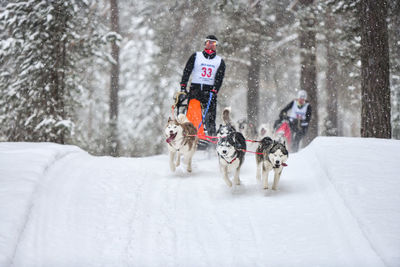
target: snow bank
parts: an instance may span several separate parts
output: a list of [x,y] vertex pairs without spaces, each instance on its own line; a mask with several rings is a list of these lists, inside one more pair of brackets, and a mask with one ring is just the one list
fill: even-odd
[[318,162],[315,167],[320,168],[335,188],[356,220],[371,246],[382,258],[387,266],[399,266],[400,262],[400,196],[399,192],[400,186],[400,168],[399,163],[400,141],[392,140],[369,138],[318,137],[305,149],[299,153],[306,157],[314,155]]
[[6,266],[10,265],[14,253],[20,237],[28,220],[33,198],[38,187],[47,169],[57,160],[70,153],[80,151],[79,147],[65,146],[49,143],[0,143],[0,243],[0,266]]

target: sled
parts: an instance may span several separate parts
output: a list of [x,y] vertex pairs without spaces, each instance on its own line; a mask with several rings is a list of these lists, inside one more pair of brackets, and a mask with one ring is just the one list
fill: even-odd
[[[187,112],[186,115],[189,121],[193,123],[193,124],[196,128],[200,139],[206,139],[203,137],[205,134],[204,129],[202,121],[202,110],[200,101],[196,99],[191,99],[188,104]],[[199,127],[200,124],[200,129]]]
[[275,132],[275,136],[276,135],[279,133],[283,133],[283,135],[286,139],[287,140],[287,144],[290,148],[291,140],[291,131],[289,123],[287,120],[284,120],[279,126]]

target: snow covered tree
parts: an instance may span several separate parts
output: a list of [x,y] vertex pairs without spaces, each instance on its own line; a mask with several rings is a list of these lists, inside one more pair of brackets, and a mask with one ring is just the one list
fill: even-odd
[[77,64],[81,59],[86,58],[93,54],[93,48],[98,41],[93,25],[88,19],[90,8],[85,1],[80,0],[64,1],[47,1],[34,0],[30,1],[9,1],[0,15],[2,31],[7,32],[7,38],[0,40],[1,62],[6,62],[1,65],[0,76],[1,109],[0,122],[4,127],[2,131],[8,141],[48,141],[60,143],[66,143],[73,133],[73,108],[76,103],[72,95],[82,90],[78,74],[82,71]]
[[[293,88],[287,88],[284,83],[291,84],[287,80],[280,77],[288,75],[290,67],[283,64],[273,64],[286,58],[280,53],[289,54],[286,46],[293,39],[280,35],[294,20],[292,14],[286,9],[290,1],[239,1],[233,2],[225,1],[219,6],[220,14],[225,21],[226,27],[222,28],[221,32],[225,41],[224,51],[228,63],[230,72],[235,74],[231,76],[226,75],[226,83],[230,88],[235,87],[246,93],[238,92],[243,96],[239,98],[241,103],[245,97],[247,100],[246,117],[249,122],[253,123],[257,126],[260,122],[265,123],[271,118],[270,113],[275,112],[276,107],[281,107],[289,101],[286,91],[294,91]],[[284,103],[276,105],[280,99],[284,99]],[[246,83],[241,82],[242,78]]]
[[327,61],[326,82],[327,104],[327,116],[325,122],[325,131],[326,135],[331,136],[338,136],[338,90],[337,86],[338,82],[338,64],[336,59],[337,55],[335,47],[335,22],[334,15],[328,7],[325,14],[326,36],[325,42],[327,53],[326,59]]
[[[339,136],[359,136],[360,114],[360,68],[361,64],[360,57],[360,27],[358,17],[358,6],[359,0],[351,0],[347,1],[335,0],[317,0],[318,18],[319,20],[318,31],[320,38],[324,39],[324,44],[320,50],[326,49],[326,64],[321,57],[318,63],[320,71],[325,68],[325,83],[321,83],[321,88],[326,85],[325,90],[320,90],[319,103],[321,108],[320,113],[326,106],[326,116],[324,119],[324,129],[323,134],[328,135],[333,135],[336,131]],[[337,127],[334,129],[332,121],[337,121]],[[337,109],[336,120],[333,111],[334,110],[337,105]]]
[[300,8],[299,7],[300,24],[299,40],[300,44],[301,66],[300,88],[308,92],[308,99],[313,110],[312,119],[309,126],[308,132],[304,140],[303,146],[306,145],[314,139],[318,134],[318,105],[317,82],[316,59],[316,33],[315,28],[316,22],[315,13],[313,5],[314,0],[299,0]]
[[391,94],[389,84],[389,53],[387,19],[388,6],[386,0],[377,1],[371,0],[362,0],[360,6],[361,10],[360,14],[361,26],[361,47],[362,79],[361,83],[362,93],[361,137],[391,138],[391,104],[390,100]]

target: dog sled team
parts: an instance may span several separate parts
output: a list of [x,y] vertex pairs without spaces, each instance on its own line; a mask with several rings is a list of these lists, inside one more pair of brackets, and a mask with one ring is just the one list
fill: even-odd
[[[256,177],[262,184],[264,189],[268,189],[268,175],[272,170],[274,174],[272,189],[276,190],[284,167],[289,155],[289,151],[296,152],[299,147],[299,143],[306,133],[311,116],[311,107],[307,101],[307,95],[305,91],[299,91],[297,99],[290,102],[279,114],[279,119],[275,121],[272,133],[270,131],[270,125],[262,124],[257,132],[254,126],[244,120],[238,121],[236,128],[230,117],[231,109],[225,108],[222,113],[222,124],[216,130],[216,118],[217,96],[223,81],[225,70],[224,60],[215,53],[219,40],[213,35],[208,35],[205,40],[205,47],[203,51],[192,54],[185,66],[180,85],[182,90],[174,96],[176,101],[165,129],[166,140],[169,152],[169,164],[172,172],[179,166],[182,156],[188,172],[192,172],[192,159],[197,149],[205,149],[209,147],[215,147],[223,178],[228,186],[232,188],[232,182],[229,178],[229,174],[233,173],[233,184],[240,185],[240,170],[245,158],[245,153],[254,153],[257,165]],[[257,151],[248,151],[246,142],[258,142]],[[190,90],[186,87],[191,75]],[[256,138],[259,140],[253,140],[249,138]]]

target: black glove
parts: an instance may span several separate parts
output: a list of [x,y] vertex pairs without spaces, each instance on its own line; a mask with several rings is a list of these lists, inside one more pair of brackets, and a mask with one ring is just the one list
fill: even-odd
[[178,103],[181,103],[187,99],[187,95],[186,92],[182,92],[179,96],[178,101]]
[[186,85],[187,84],[180,84],[181,88],[181,92],[185,92],[183,93],[187,94]]
[[212,93],[212,99],[215,100],[217,96],[217,92],[218,93],[216,89],[213,89],[209,91]]

